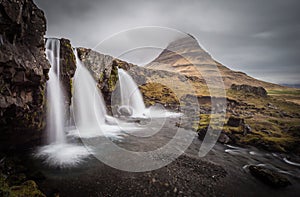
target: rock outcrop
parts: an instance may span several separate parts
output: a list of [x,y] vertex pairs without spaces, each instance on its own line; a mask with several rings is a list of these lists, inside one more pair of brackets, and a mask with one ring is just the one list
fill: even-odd
[[34,4],[32,0],[1,0],[0,9],[0,36],[1,40],[0,47],[0,104],[0,148],[4,149],[14,148],[20,146],[23,148],[37,142],[40,138],[45,125],[44,106],[45,108],[45,86],[47,78],[47,74],[50,66],[45,56],[44,49],[44,37],[46,29],[46,21],[43,12]]
[[61,77],[61,83],[63,87],[65,94],[64,102],[65,106],[65,116],[68,118],[70,114],[70,111],[69,111],[71,103],[72,93],[72,79],[74,76],[76,69],[76,61],[72,46],[71,45],[70,40],[61,37],[60,42],[60,63],[61,73],[60,71]]
[[256,96],[265,97],[267,97],[267,91],[262,87],[257,87],[244,84],[240,85],[232,84],[230,89],[236,91],[238,91],[246,93],[252,94]]

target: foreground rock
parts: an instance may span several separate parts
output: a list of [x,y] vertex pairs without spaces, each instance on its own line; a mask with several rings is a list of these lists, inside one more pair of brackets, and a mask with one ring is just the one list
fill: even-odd
[[251,174],[265,183],[271,186],[276,187],[287,187],[285,186],[291,185],[290,181],[285,177],[278,173],[273,170],[268,169],[260,166],[255,166],[253,165],[249,167],[249,169]]
[[0,77],[0,149],[8,149],[22,147],[22,148],[30,146],[39,142],[45,125],[45,118],[44,114],[45,102],[45,86],[47,78],[47,74],[50,67],[44,53],[44,37],[46,29],[46,21],[43,12],[30,0],[22,0],[18,1],[8,0],[1,0],[0,9]]

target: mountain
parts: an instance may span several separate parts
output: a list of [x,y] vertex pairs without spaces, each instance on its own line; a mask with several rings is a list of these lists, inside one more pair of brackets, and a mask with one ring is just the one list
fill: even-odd
[[218,70],[222,76],[224,83],[226,89],[230,88],[233,83],[238,85],[245,84],[253,86],[259,86],[263,87],[267,89],[282,89],[282,86],[258,80],[242,72],[232,70],[223,65],[212,58],[210,54],[203,50],[197,41],[193,36],[190,35],[174,41],[169,44],[158,57],[144,67],[151,69],[164,70],[173,72],[177,72],[189,77],[196,77],[203,80],[203,76],[216,77],[218,76]]

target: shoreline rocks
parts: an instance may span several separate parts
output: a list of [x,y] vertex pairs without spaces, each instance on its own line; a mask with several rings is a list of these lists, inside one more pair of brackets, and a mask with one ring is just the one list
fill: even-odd
[[291,182],[284,176],[273,170],[264,167],[252,165],[250,167],[249,165],[249,170],[252,175],[263,182],[273,187],[279,188],[282,187],[286,187],[289,185],[291,185]]

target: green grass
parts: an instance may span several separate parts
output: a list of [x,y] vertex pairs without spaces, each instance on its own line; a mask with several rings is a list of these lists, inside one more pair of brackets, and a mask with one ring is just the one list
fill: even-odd
[[294,95],[299,95],[300,97],[300,90],[270,90],[269,89],[268,94],[273,95],[283,95],[281,94],[287,95],[285,94]]

